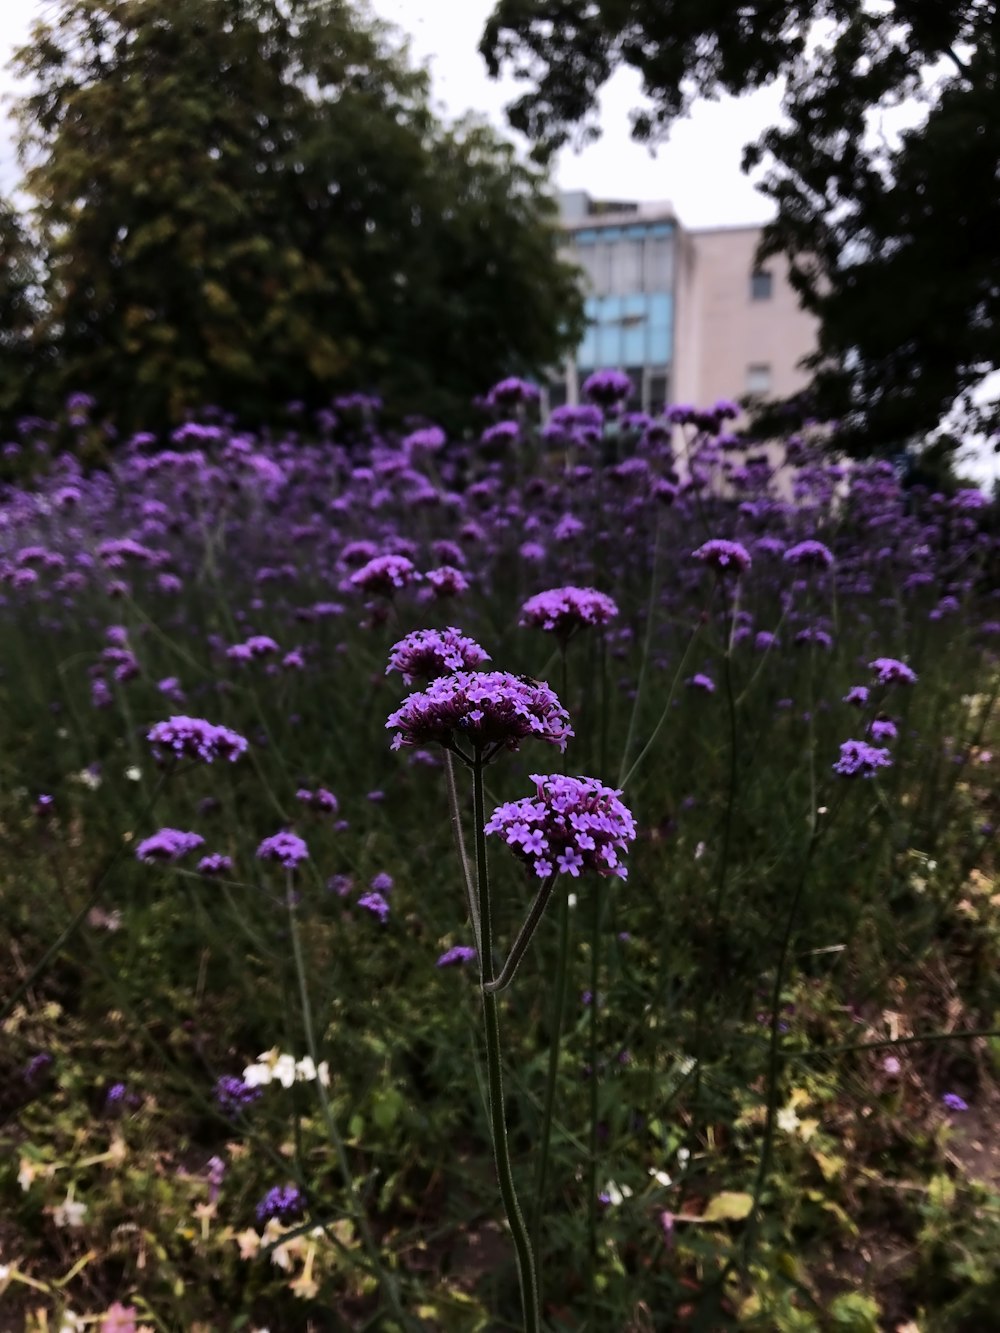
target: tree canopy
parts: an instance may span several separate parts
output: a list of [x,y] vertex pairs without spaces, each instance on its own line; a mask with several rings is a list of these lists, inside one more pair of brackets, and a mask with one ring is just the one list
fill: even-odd
[[[498,0],[480,47],[493,74],[507,65],[531,85],[509,110],[511,123],[535,139],[542,159],[569,139],[594,137],[597,94],[616,68],[627,65],[641,73],[645,100],[632,119],[636,138],[654,140],[700,96],[737,95],[784,77],[784,120],[747,149],[744,166],[765,166],[762,189],[777,205],[777,220],[765,230],[761,256],[784,252],[803,304],[820,317],[820,345],[809,366],[815,376],[804,410],[840,420],[842,441],[856,453],[894,449],[932,429],[957,396],[968,393],[1000,360],[1000,85],[1000,10],[995,0],[754,0],[738,5],[722,0]],[[881,112],[910,97],[922,103],[923,121],[889,141],[877,131]],[[979,413],[987,430],[1000,426],[1000,406]]]
[[403,407],[446,414],[501,374],[539,372],[572,344],[582,318],[574,271],[558,259],[554,211],[542,174],[481,123],[440,126],[429,108],[426,75],[411,69],[383,26],[362,17],[346,0],[62,0],[15,58],[15,69],[33,85],[18,107],[25,186],[35,203],[33,222],[46,263],[34,338],[55,347],[54,391],[87,390],[126,427],[171,421],[208,402],[265,421],[291,399],[316,404],[343,388],[376,389]]

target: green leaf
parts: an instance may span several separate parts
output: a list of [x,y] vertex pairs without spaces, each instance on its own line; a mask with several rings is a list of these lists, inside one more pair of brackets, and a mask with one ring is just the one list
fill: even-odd
[[728,1221],[741,1221],[748,1217],[753,1207],[753,1197],[750,1193],[725,1191],[715,1196],[708,1203],[703,1214],[703,1220],[707,1222]]

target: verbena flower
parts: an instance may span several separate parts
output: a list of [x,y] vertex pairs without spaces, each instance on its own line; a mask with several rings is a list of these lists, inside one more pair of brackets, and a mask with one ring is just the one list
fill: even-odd
[[351,585],[365,592],[390,597],[397,591],[404,589],[421,577],[412,561],[403,555],[389,554],[373,558],[351,576],[350,581]]
[[696,673],[685,682],[689,687],[699,689],[707,693],[714,693],[716,689],[715,682],[707,675],[703,673]]
[[370,892],[358,898],[358,906],[378,916],[380,921],[385,924],[390,913],[390,905],[380,892]]
[[281,651],[277,642],[271,637],[264,635],[254,635],[242,643],[236,644],[226,649],[226,656],[232,660],[239,661],[248,661],[260,659],[277,654]]
[[293,870],[310,857],[308,847],[302,838],[289,831],[281,831],[276,834],[264,839],[259,845],[256,852],[258,859],[265,861],[275,861],[288,870]]
[[392,749],[435,742],[452,747],[458,739],[465,739],[478,749],[501,748],[516,750],[524,739],[532,737],[557,745],[562,751],[573,733],[567,714],[554,693],[545,683],[530,681],[505,672],[459,672],[433,680],[425,690],[410,695],[387,720],[386,729],[396,729]]
[[969,1109],[968,1103],[960,1096],[954,1093],[947,1093],[942,1096],[942,1102],[948,1109],[959,1112],[963,1112]]
[[751,557],[745,546],[740,543],[726,539],[711,539],[692,553],[694,557],[721,573],[741,575],[750,569],[752,562]]
[[628,398],[633,391],[633,383],[628,375],[616,369],[602,369],[594,372],[586,378],[582,386],[582,394],[591,401],[606,407],[612,406]]
[[833,565],[834,559],[832,552],[821,542],[809,539],[801,542],[788,548],[784,553],[783,560],[792,566],[808,568],[827,569]]
[[889,718],[881,717],[873,720],[869,728],[869,733],[875,742],[882,742],[896,739],[898,732],[895,722]]
[[205,720],[184,716],[175,716],[153,726],[147,735],[158,757],[170,755],[176,758],[190,758],[209,763],[219,758],[233,762],[248,749],[248,743],[245,738],[225,726],[213,724]]
[[249,1085],[240,1077],[225,1074],[217,1080],[214,1091],[216,1101],[221,1109],[227,1114],[234,1117],[258,1100],[262,1095],[262,1087]]
[[441,599],[454,596],[458,596],[468,591],[470,586],[470,581],[464,573],[454,566],[446,565],[428,570],[425,575],[432,596]]
[[869,691],[867,687],[859,685],[850,688],[847,694],[843,697],[842,702],[860,707],[866,706],[869,698]]
[[211,853],[200,859],[197,868],[199,873],[208,876],[222,875],[230,873],[233,868],[233,862],[229,856],[219,853]]
[[637,835],[633,815],[619,799],[621,793],[592,778],[531,774],[537,795],[498,806],[485,827],[486,834],[502,834],[507,845],[535,876],[544,879],[556,872],[577,878],[583,870],[592,870],[602,875],[627,879],[627,870],[620,858]]
[[487,406],[513,406],[537,402],[540,398],[540,389],[535,385],[517,377],[508,377],[498,382],[489,391],[485,399]]
[[529,598],[521,608],[520,625],[539,628],[567,639],[574,631],[587,626],[605,625],[618,616],[619,608],[612,598],[596,589],[569,585],[544,591]]
[[321,787],[314,791],[306,788],[300,788],[296,793],[296,799],[311,809],[325,813],[337,814],[339,810],[339,803],[335,795],[327,789]]
[[880,657],[869,663],[869,667],[876,673],[876,682],[881,685],[896,684],[913,684],[918,680],[915,672],[908,666],[899,660],[885,657]]
[[259,1225],[264,1225],[273,1218],[285,1223],[295,1220],[303,1214],[305,1205],[301,1193],[294,1185],[272,1187],[256,1205],[255,1214]]
[[395,670],[401,673],[405,682],[410,685],[416,680],[430,680],[458,670],[468,670],[490,660],[489,656],[477,642],[453,626],[443,630],[429,629],[415,630],[393,645],[390,652],[386,675]]
[[476,950],[468,946],[457,945],[450,948],[440,955],[436,963],[437,968],[470,962],[476,957]]
[[833,766],[834,770],[842,776],[851,777],[859,775],[866,778],[872,777],[878,769],[892,766],[892,760],[888,749],[875,747],[862,740],[850,739],[841,744],[840,758]]
[[136,849],[136,858],[145,863],[162,862],[175,862],[205,843],[204,838],[196,833],[183,831],[171,828],[163,828],[140,843]]

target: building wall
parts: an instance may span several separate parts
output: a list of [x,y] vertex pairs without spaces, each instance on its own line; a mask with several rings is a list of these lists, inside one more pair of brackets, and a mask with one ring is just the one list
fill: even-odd
[[[809,376],[796,364],[816,346],[817,328],[815,317],[799,308],[797,296],[789,282],[787,260],[782,256],[771,257],[762,267],[770,277],[770,297],[754,300],[752,286],[755,253],[762,231],[758,227],[703,230],[685,233],[684,259],[679,266],[677,362],[675,380],[675,400],[704,406],[722,398],[740,398],[753,391],[766,398],[784,398],[807,386]],[[763,389],[761,375],[766,367],[768,387]]]
[[[588,332],[565,379],[565,393],[574,402],[578,385],[593,368],[612,367],[632,372],[638,390],[634,404],[658,412],[663,384],[669,401],[708,405],[722,398],[739,399],[752,392],[766,398],[787,396],[806,386],[808,378],[796,363],[816,346],[816,320],[801,310],[787,277],[787,261],[779,255],[762,266],[770,278],[770,294],[764,299],[759,278],[755,300],[752,279],[760,227],[685,230],[667,205],[600,203],[579,190],[563,197],[562,217],[567,239],[566,254],[586,269]],[[636,245],[643,251],[641,264],[635,259]]]

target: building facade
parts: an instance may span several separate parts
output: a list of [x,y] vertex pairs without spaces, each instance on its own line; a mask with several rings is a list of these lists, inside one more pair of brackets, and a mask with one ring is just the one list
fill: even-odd
[[800,308],[783,257],[774,257],[758,269],[754,257],[761,233],[760,227],[682,228],[670,205],[596,200],[581,190],[560,196],[561,223],[566,239],[564,254],[585,273],[587,330],[573,360],[550,389],[550,405],[578,401],[581,382],[596,368],[614,368],[627,372],[636,386],[632,405],[657,415],[668,402],[707,405],[722,398],[783,398],[805,387],[809,379],[797,363],[816,347],[817,321]]

